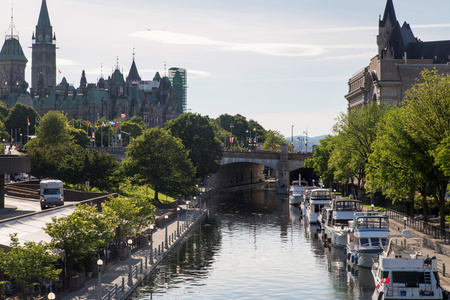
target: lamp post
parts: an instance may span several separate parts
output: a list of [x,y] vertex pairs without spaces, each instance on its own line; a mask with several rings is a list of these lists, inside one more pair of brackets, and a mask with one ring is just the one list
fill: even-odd
[[128,285],[131,286],[133,285],[132,275],[132,271],[131,254],[131,247],[133,243],[133,242],[130,238],[127,242],[129,247],[129,272],[128,281]]
[[179,217],[180,207],[177,207],[177,237],[180,237],[179,224]]
[[257,128],[253,128],[254,134],[254,151],[258,150],[256,148],[257,144],[256,129]]
[[371,204],[371,209],[373,212],[374,208],[374,204]]
[[154,263],[153,256],[153,239],[152,235],[154,227],[153,225],[150,225],[150,247],[151,245],[150,254],[150,264],[153,264]]
[[97,295],[97,299],[100,300],[102,299],[101,279],[101,274],[102,276],[101,269],[101,268],[103,264],[103,260],[99,259],[97,260],[98,270],[98,280]]
[[47,296],[47,297],[49,300],[53,300],[56,299],[55,294],[52,292],[50,292]]
[[406,229],[406,225],[407,217],[405,216],[403,217],[404,225],[404,229]]
[[292,147],[292,151],[294,151],[294,144],[293,131],[294,125],[290,125],[292,126],[291,129],[291,139]]
[[185,221],[186,225],[186,229],[189,225],[188,219],[189,205],[189,201],[186,201],[186,219]]
[[230,145],[233,150],[233,144],[232,140],[233,140],[232,134],[232,130],[234,127],[234,125],[232,124],[230,124]]
[[168,219],[168,215],[165,215],[165,226],[166,224],[165,228],[166,226],[165,231],[165,248],[168,249],[168,225],[167,223]]

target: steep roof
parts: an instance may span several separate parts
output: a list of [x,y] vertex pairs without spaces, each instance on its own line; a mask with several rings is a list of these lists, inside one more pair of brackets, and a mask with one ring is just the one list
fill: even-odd
[[394,27],[397,22],[397,20],[394,7],[393,2],[392,0],[388,0],[386,4],[385,10],[384,12],[383,19],[379,21],[379,25],[380,27],[384,27],[388,19],[390,22]]
[[122,85],[124,82],[123,74],[121,73],[119,69],[116,69],[112,75],[111,80],[111,84],[118,85]]
[[46,0],[42,0],[41,8],[39,16],[38,23],[36,27],[36,31],[40,30],[45,31],[46,29],[50,29],[51,31],[51,25],[50,21],[47,7]]
[[10,39],[5,40],[5,42],[0,53],[0,60],[16,60],[23,61],[27,62],[28,61],[24,54],[20,44],[18,40],[14,38],[10,38]]
[[134,60],[134,58],[128,75],[126,79],[126,82],[139,82],[141,81],[141,77],[140,77]]

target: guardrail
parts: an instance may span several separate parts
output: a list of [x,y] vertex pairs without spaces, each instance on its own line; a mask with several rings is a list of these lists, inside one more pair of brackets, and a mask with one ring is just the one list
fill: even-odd
[[[412,218],[404,213],[396,211],[390,209],[386,209],[386,213],[388,217],[402,223],[406,221],[406,225],[419,231],[431,236],[436,239],[441,239],[445,243],[450,243],[450,232],[445,229],[440,228],[439,226],[433,225],[423,220],[419,220],[414,218]],[[406,216],[406,220],[404,219]]]
[[10,185],[5,185],[5,193],[9,195],[19,196],[22,197],[39,199],[39,189],[28,188],[26,187],[21,186],[17,186],[9,184]]

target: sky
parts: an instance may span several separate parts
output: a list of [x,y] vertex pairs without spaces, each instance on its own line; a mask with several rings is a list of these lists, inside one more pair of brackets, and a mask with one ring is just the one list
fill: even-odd
[[[64,77],[71,84],[79,88],[81,73],[85,70],[88,83],[95,83],[102,76],[107,79],[117,67],[127,76],[134,58],[140,77],[144,80],[152,80],[157,71],[163,76],[170,67],[187,68],[187,106],[189,111],[214,118],[223,114],[240,115],[258,122],[267,130],[275,130],[287,137],[307,134],[311,137],[330,134],[339,114],[347,111],[347,100],[343,97],[348,91],[348,80],[356,72],[368,65],[371,58],[377,54],[376,36],[378,32],[379,15],[383,15],[386,0],[182,0],[164,1],[142,0],[46,0],[53,31],[56,35],[58,82]],[[409,22],[416,37],[426,41],[450,39],[450,1],[438,0],[393,0],[398,22]],[[23,50],[28,60],[25,78],[31,86],[31,38],[38,20],[42,0],[3,0],[0,15],[0,34],[10,34],[11,16]]]

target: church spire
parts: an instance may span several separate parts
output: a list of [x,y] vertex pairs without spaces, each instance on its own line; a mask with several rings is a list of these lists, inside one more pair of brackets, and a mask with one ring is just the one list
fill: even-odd
[[396,22],[397,24],[397,20],[394,7],[393,2],[392,0],[388,0],[386,4],[385,10],[384,12],[383,19],[380,19],[379,23],[379,27],[385,27],[386,24],[389,19],[391,26],[395,25]]
[[42,0],[42,2],[39,17],[38,22],[36,26],[36,38],[38,43],[42,43],[44,42],[50,45],[55,38],[53,34],[52,26],[51,25],[48,11],[47,7],[46,0]]

